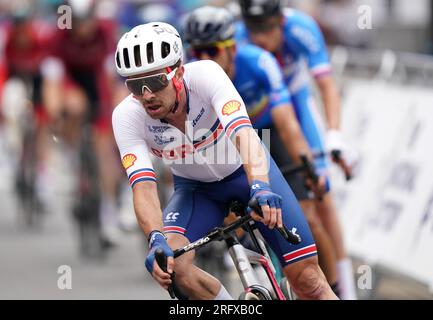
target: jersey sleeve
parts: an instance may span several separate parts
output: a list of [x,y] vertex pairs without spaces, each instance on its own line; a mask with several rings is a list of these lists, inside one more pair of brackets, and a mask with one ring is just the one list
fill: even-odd
[[122,108],[122,106],[118,106],[113,112],[112,119],[113,130],[116,142],[120,153],[122,164],[127,174],[132,189],[137,183],[144,181],[151,181],[156,182],[156,177],[149,154],[148,146],[143,136],[140,131],[140,127],[136,120],[141,118],[134,116],[134,110],[127,110],[128,113],[124,112],[129,108]]
[[322,32],[315,21],[310,17],[299,13],[296,17],[293,17],[293,21],[289,26],[289,30],[291,37],[295,42],[297,47],[307,60],[308,66],[312,74],[317,78],[327,74],[331,73],[331,67],[325,42]]
[[207,89],[209,100],[229,138],[232,138],[235,133],[240,129],[244,127],[252,127],[245,105],[240,95],[235,88],[232,82],[221,67],[216,63],[212,61],[206,61],[207,77],[203,82]]
[[278,63],[273,55],[266,51],[260,54],[258,61],[259,72],[259,76],[263,79],[264,87],[268,90],[270,109],[281,105],[290,104],[290,96],[287,85],[285,84],[282,72]]

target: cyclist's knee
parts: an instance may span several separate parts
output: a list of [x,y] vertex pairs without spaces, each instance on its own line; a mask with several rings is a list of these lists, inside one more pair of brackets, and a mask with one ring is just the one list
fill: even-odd
[[331,193],[330,194],[329,192],[324,195],[322,200],[320,201],[316,201],[316,211],[320,217],[327,216],[331,215],[336,213],[336,209]]
[[326,293],[327,287],[327,283],[325,278],[318,265],[316,257],[299,261],[296,265],[293,272],[288,276],[295,292],[303,299],[321,299]]
[[82,90],[78,89],[70,89],[65,91],[64,109],[67,113],[70,116],[75,118],[76,117],[82,117],[86,113],[87,109],[88,100],[85,94]]
[[[175,263],[174,270],[176,273],[176,281],[182,282],[186,277],[187,279],[189,270],[193,263],[194,257],[194,251],[186,253],[179,257],[175,259]],[[182,247],[188,244],[189,242],[187,238],[179,234],[169,233],[167,236],[167,244],[171,247],[173,251],[178,248]]]

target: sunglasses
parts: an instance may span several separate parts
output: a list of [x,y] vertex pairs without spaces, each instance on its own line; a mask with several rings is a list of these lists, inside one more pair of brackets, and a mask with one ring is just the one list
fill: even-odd
[[136,96],[142,96],[144,93],[144,89],[148,90],[152,93],[158,92],[168,86],[169,82],[174,76],[176,72],[177,68],[171,71],[170,72],[170,68],[166,68],[169,73],[160,73],[142,77],[128,79],[124,82],[126,86],[131,93]]
[[223,49],[231,47],[235,45],[235,41],[233,39],[229,39],[224,41],[212,43],[212,44],[203,45],[195,46],[191,49],[192,53],[196,58],[200,58],[203,54],[205,54],[212,58],[213,58]]

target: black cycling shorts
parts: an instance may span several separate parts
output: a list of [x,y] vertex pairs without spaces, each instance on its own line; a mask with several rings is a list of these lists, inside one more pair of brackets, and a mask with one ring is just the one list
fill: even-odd
[[[283,141],[282,141],[276,128],[272,127],[268,130],[270,130],[270,145],[267,145],[268,148],[272,157],[279,168],[294,165],[293,161],[288,153]],[[297,200],[303,200],[312,199],[311,193],[305,185],[304,179],[301,173],[297,173],[291,174],[283,172],[282,173],[285,179],[288,183],[294,193]],[[262,137],[262,133],[260,129],[258,133],[261,139]]]

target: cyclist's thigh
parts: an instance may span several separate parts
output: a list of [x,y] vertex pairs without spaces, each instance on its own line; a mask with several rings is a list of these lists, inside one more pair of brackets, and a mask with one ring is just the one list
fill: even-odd
[[283,222],[287,229],[291,230],[300,235],[302,242],[296,246],[289,243],[280,235],[276,229],[271,230],[266,226],[261,223],[257,223],[260,231],[269,245],[277,255],[283,267],[290,264],[317,254],[316,246],[309,228],[308,224],[298,203],[293,193],[281,174],[277,169],[275,164],[271,159],[271,168],[269,173],[272,190],[283,197],[282,208]]
[[176,233],[184,235],[190,242],[192,242],[202,237],[209,231],[215,227],[220,226],[223,222],[226,213],[223,207],[216,202],[209,199],[206,195],[195,190],[181,189],[177,189],[173,194],[168,203],[163,213],[164,233]]
[[99,110],[100,98],[98,90],[97,77],[92,73],[74,70],[69,70],[68,74],[67,79],[68,88],[74,92],[78,92],[82,95],[85,102],[84,106],[88,116],[88,120],[95,121],[99,114]]

